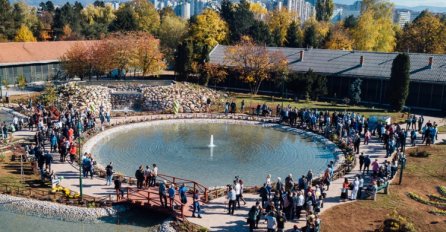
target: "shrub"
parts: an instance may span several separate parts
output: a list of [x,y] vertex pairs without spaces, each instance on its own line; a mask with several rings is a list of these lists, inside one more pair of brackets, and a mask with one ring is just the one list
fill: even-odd
[[383,223],[377,231],[384,232],[390,231],[395,232],[415,232],[416,230],[413,224],[406,218],[398,214],[398,212],[394,211],[390,214],[386,216],[388,216],[387,220],[386,218]]
[[446,197],[446,187],[444,186],[438,186],[437,189],[440,195],[443,195],[441,196]]
[[409,155],[412,157],[422,158],[426,158],[430,156],[431,154],[429,152],[425,151],[412,151],[414,152],[410,152]]
[[0,162],[4,162],[4,161],[6,157],[7,156],[3,153],[0,153]]

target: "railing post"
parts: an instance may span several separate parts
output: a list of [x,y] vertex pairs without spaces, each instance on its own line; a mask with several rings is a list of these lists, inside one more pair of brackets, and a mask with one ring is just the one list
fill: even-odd
[[181,218],[185,219],[184,218],[184,204],[181,204]]
[[176,179],[177,178],[173,177],[173,184],[176,185]]
[[150,205],[150,189],[147,194],[149,195],[147,195],[148,205]]

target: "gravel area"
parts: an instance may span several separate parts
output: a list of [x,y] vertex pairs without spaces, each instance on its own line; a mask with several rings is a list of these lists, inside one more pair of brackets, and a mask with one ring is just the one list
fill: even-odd
[[79,221],[92,223],[99,222],[99,218],[116,216],[115,215],[119,212],[126,210],[125,207],[90,208],[63,205],[56,203],[25,198],[12,196],[3,194],[0,194],[0,209],[5,209],[11,212],[19,214],[23,214],[42,217],[52,219],[56,219],[66,221],[79,222]]

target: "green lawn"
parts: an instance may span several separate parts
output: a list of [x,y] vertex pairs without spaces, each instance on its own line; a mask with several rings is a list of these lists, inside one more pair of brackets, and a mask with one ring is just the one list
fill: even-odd
[[[366,118],[372,115],[381,116],[391,116],[393,122],[404,122],[403,115],[402,113],[397,113],[387,112],[387,110],[378,108],[370,107],[359,106],[340,104],[333,103],[329,102],[317,101],[311,101],[301,100],[298,102],[296,102],[291,99],[286,99],[278,97],[273,97],[265,95],[255,95],[239,93],[230,93],[227,99],[229,101],[235,101],[237,105],[237,109],[240,110],[241,101],[244,100],[246,112],[244,113],[252,112],[252,108],[254,108],[259,104],[261,105],[265,103],[271,108],[275,111],[277,104],[286,106],[289,105],[292,107],[317,109],[322,110],[328,110],[329,112],[338,111],[348,111],[363,114]],[[222,109],[222,105],[220,105],[220,109]]]

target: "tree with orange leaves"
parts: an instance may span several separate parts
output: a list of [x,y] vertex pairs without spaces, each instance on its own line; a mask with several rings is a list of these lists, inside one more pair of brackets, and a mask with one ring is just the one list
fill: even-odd
[[266,47],[254,43],[251,38],[244,36],[239,43],[234,46],[228,48],[225,53],[225,63],[239,72],[241,80],[249,84],[252,94],[256,95],[263,81],[271,79],[271,74],[275,72],[277,73],[286,74],[288,63],[286,58],[282,52],[275,52],[269,51]]
[[62,66],[66,73],[71,77],[79,77],[82,81],[86,76],[91,74],[91,55],[89,46],[82,42],[77,42],[60,58]]

